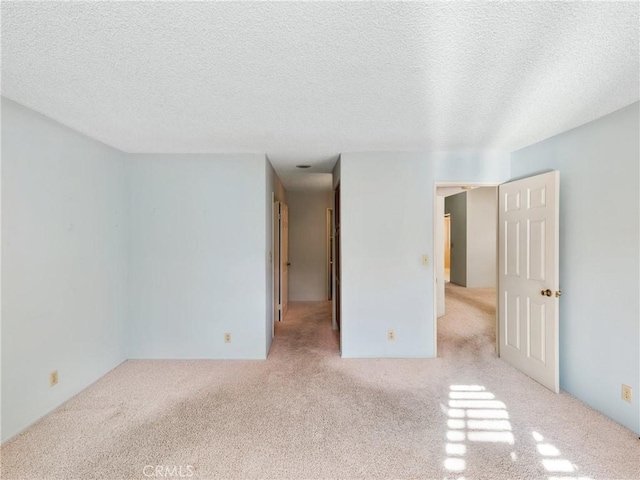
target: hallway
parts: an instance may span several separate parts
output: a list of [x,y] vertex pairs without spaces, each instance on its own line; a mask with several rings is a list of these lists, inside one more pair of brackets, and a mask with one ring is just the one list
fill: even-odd
[[340,353],[339,344],[339,332],[333,330],[331,323],[331,313],[332,305],[330,301],[323,302],[290,302],[287,314],[284,320],[275,324],[275,334],[269,355],[269,360],[289,362],[290,358],[299,358],[303,356],[315,357],[320,356],[339,357]]
[[[337,335],[331,328],[330,302],[292,303],[286,320],[276,326],[275,339],[267,361],[195,360],[129,360],[2,447],[2,479],[145,479],[144,466],[153,465],[192,467],[192,479],[376,479],[391,478],[452,479],[456,478],[527,479],[636,479],[640,470],[640,448],[636,436],[563,392],[557,396],[499,360],[484,340],[480,343],[453,322],[442,321],[441,359],[340,359]],[[462,289],[454,289],[448,298],[448,311],[467,311],[466,322],[483,335],[490,334],[492,314],[484,301]]]
[[495,356],[496,330],[496,290],[492,288],[466,288],[447,282],[445,286],[445,310],[446,314],[438,319],[438,357],[448,358],[489,357]]

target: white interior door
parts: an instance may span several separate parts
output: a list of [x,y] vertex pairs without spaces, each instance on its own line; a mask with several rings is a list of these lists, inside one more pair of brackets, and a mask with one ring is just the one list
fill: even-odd
[[281,310],[280,267],[280,202],[276,201],[273,204],[273,246],[274,256],[273,260],[274,272],[274,310],[273,314],[274,324],[272,330],[272,335],[274,334],[275,322],[281,320],[280,315]]
[[559,172],[554,171],[504,184],[499,187],[499,296],[498,308],[500,356],[513,366],[556,393],[559,391],[559,325],[558,306],[560,293],[559,288]]
[[280,241],[281,249],[280,253],[281,263],[281,321],[285,318],[288,308],[288,275],[290,263],[289,260],[288,237],[288,206],[281,202],[281,243]]

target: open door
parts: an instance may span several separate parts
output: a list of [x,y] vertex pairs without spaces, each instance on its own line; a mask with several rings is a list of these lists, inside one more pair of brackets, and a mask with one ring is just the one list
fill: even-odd
[[280,267],[281,279],[280,283],[281,301],[281,321],[285,318],[288,308],[288,273],[290,264],[289,260],[288,241],[288,206],[283,203],[280,204],[281,220],[280,257]]
[[556,393],[559,391],[559,298],[561,294],[559,287],[559,172],[555,171],[499,185],[499,236],[498,285],[499,349],[500,357],[524,373]]
[[341,220],[340,186],[338,185],[334,192],[334,251],[335,249],[334,262],[335,288],[334,294],[335,296],[335,319],[337,328],[340,329],[341,321],[341,230],[340,226]]
[[330,302],[333,298],[333,208],[327,208],[326,213],[326,225],[327,239],[326,243],[327,247],[327,251],[326,255],[327,259],[327,286],[326,284],[327,293],[326,297]]
[[[281,315],[281,277],[280,273],[281,269],[280,252],[281,220],[280,222],[280,208],[281,204],[279,201],[275,201],[273,205],[273,218],[274,222],[273,229],[273,246],[274,256],[273,260],[274,270],[274,323],[282,320]],[[274,336],[275,324],[272,329],[272,334]]]

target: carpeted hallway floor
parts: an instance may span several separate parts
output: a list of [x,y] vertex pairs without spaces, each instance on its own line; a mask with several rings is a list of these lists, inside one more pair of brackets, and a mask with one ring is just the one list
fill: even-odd
[[494,352],[495,325],[492,290],[468,290],[451,285],[447,287],[447,315],[439,319],[439,359],[340,359],[337,334],[331,330],[329,303],[292,304],[286,321],[276,326],[276,336],[268,361],[128,361],[2,447],[2,479],[122,479],[175,478],[210,479],[373,479],[382,478],[461,479],[636,479],[640,477],[640,440],[630,431],[609,420],[567,394],[555,395],[498,359]]

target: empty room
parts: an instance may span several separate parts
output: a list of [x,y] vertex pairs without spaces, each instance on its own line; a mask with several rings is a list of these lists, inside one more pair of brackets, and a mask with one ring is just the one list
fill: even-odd
[[430,2],[5,1],[1,2],[1,313],[0,478],[9,480],[280,479],[599,480],[640,479],[640,2]]

